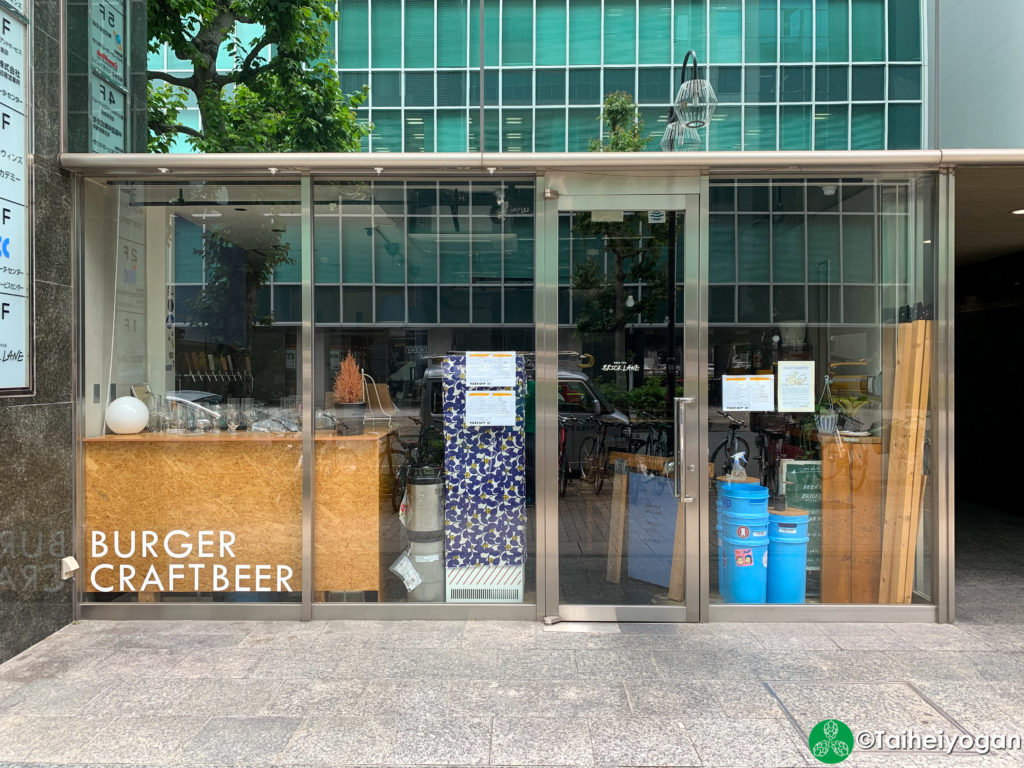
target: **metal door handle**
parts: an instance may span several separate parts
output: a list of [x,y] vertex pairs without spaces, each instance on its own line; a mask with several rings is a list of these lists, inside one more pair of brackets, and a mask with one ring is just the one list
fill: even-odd
[[[684,406],[694,402],[693,398],[679,397],[675,399],[674,420],[675,438],[674,443],[675,475],[673,491],[677,499],[682,498],[684,483],[683,477],[684,473],[685,447],[685,423]],[[693,497],[687,497],[682,500],[688,504],[693,501]]]

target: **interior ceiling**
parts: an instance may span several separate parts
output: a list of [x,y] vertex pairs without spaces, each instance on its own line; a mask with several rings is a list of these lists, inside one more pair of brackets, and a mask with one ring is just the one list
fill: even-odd
[[1024,208],[1024,167],[958,167],[956,171],[955,200],[955,257],[957,265],[974,263],[1005,255],[1024,252],[1024,215],[1013,215],[1009,211]]

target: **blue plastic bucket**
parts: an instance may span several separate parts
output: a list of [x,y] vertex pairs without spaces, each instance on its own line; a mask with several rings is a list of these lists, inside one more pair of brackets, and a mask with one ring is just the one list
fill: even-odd
[[[725,602],[764,602],[763,589],[754,593],[762,595],[758,600],[735,600],[726,596],[733,589],[729,585],[737,571],[746,575],[745,566],[737,566],[731,570],[726,566],[730,560],[735,562],[737,558],[735,549],[746,550],[752,542],[760,553],[762,546],[767,544],[768,513],[768,490],[752,479],[745,482],[731,482],[719,477],[716,507],[717,518],[716,529],[718,544],[718,574],[719,590]],[[736,546],[730,547],[725,538],[733,539]],[[739,559],[745,559],[742,552]]]
[[723,601],[727,603],[766,603],[768,563],[768,541],[767,537],[741,539],[722,535],[719,560],[721,577],[719,586]]
[[770,565],[767,576],[767,603],[804,603],[806,592],[808,529],[809,513],[803,510],[793,509],[770,513],[768,558]]

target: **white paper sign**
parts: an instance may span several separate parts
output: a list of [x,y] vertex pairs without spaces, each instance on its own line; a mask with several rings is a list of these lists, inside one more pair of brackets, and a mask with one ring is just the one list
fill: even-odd
[[724,375],[722,379],[723,385],[723,411],[774,411],[774,375]]
[[125,133],[126,119],[126,98],[124,93],[94,74],[90,74],[90,151],[97,153],[122,153],[126,151]]
[[516,356],[514,352],[466,352],[466,381],[467,387],[514,387],[516,378]]
[[493,391],[468,391],[465,420],[465,426],[515,426],[515,396],[512,388]]
[[125,48],[124,43],[125,25],[124,0],[90,0],[90,25],[89,29],[91,57],[91,66],[94,71],[121,85],[125,85]]
[[778,412],[813,412],[815,408],[814,395],[814,361],[778,361]]

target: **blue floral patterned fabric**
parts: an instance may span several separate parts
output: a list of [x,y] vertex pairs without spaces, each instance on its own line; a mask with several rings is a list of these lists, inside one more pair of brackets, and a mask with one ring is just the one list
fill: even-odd
[[454,355],[445,359],[443,365],[443,396],[446,485],[445,516],[446,564],[448,568],[476,565],[521,565],[525,559],[525,406],[526,384],[525,366],[522,356],[517,356],[516,427],[465,427],[466,400],[465,355]]

